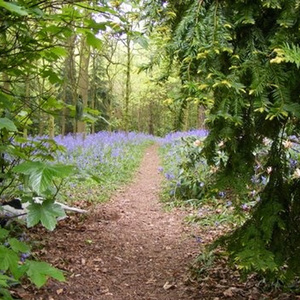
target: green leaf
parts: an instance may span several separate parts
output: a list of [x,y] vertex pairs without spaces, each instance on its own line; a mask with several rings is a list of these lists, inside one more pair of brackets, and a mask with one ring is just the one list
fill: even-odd
[[8,109],[12,107],[12,104],[8,97],[4,94],[0,92],[0,105],[1,103],[0,107],[3,106],[1,107],[6,108]]
[[295,117],[300,118],[300,104],[296,103],[292,103],[288,104],[284,104],[284,107],[283,108],[288,112],[295,116]]
[[50,83],[52,84],[61,83],[62,81],[62,80],[58,75],[57,73],[52,70],[48,69],[44,70],[41,74],[41,76],[44,78],[48,78]]
[[0,270],[7,271],[5,270],[10,270],[12,271],[17,269],[19,258],[17,254],[14,251],[3,246],[0,246]]
[[8,242],[10,245],[13,251],[17,252],[21,252],[26,253],[30,251],[30,247],[26,244],[20,241],[15,238],[12,238],[8,240]]
[[28,11],[22,7],[15,4],[6,2],[2,0],[0,0],[0,7],[2,7],[8,10],[13,13],[15,13],[19,15],[24,16],[28,15]]
[[3,297],[0,299],[7,300],[14,300],[11,295],[9,291],[9,290],[0,287],[0,295]]
[[13,171],[17,173],[21,173],[29,176],[29,184],[33,191],[40,195],[50,187],[53,186],[53,180],[56,178],[63,178],[69,176],[73,171],[73,167],[64,165],[53,165],[42,162],[24,162],[13,168]]
[[66,49],[62,47],[56,46],[58,47],[54,47],[50,49],[51,52],[60,57],[68,56],[67,55],[68,53]]
[[66,217],[65,213],[63,209],[60,205],[54,203],[50,200],[46,200],[41,204],[32,203],[32,204],[28,206],[27,224],[29,228],[41,222],[44,227],[51,231],[54,230],[55,227],[57,223],[57,217]]
[[105,22],[97,22],[97,21],[93,19],[89,19],[87,20],[86,21],[86,26],[91,29],[95,32],[104,31],[106,30],[106,27],[107,23]]
[[139,44],[142,48],[147,49],[148,49],[148,45],[149,46],[147,38],[146,38],[143,36],[136,36],[138,37],[134,38],[134,41]]
[[98,183],[102,183],[106,181],[101,177],[96,175],[91,172],[88,171],[87,173],[89,174],[91,179]]
[[[64,107],[64,102],[53,97],[49,97],[51,98],[48,98],[46,102],[44,103],[43,108],[46,109],[54,110],[59,111]],[[50,81],[51,83],[51,80]]]
[[46,283],[48,278],[51,277],[59,281],[65,281],[64,275],[63,275],[62,271],[59,270],[44,262],[40,262],[29,260],[27,260],[25,264],[28,266],[27,274],[32,282],[39,288],[43,286]]
[[84,113],[82,119],[84,121],[88,123],[94,123],[99,119],[95,117],[88,113]]
[[[0,287],[9,287],[8,281],[9,282],[13,281],[12,280],[12,278],[6,275],[0,274]],[[0,291],[1,293],[1,289]],[[11,299],[13,299],[12,297]]]
[[89,46],[90,44],[90,46],[100,50],[102,47],[102,41],[94,35],[90,33],[87,33],[86,36],[87,42]]
[[4,128],[5,128],[9,131],[17,131],[17,127],[15,126],[14,122],[7,118],[0,118],[0,130]]
[[0,239],[4,239],[9,235],[9,231],[3,228],[0,228]]

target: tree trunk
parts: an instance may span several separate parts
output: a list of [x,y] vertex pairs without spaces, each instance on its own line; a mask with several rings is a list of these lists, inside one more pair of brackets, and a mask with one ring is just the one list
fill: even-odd
[[[69,104],[76,106],[76,99],[77,95],[76,84],[76,73],[74,53],[75,44],[76,36],[72,35],[67,41],[67,45],[68,53],[64,63],[64,82],[63,86],[62,99],[65,105],[63,109],[61,123],[61,133],[64,137],[68,129],[67,130],[68,113],[68,109],[65,107]],[[76,121],[74,116],[73,125],[73,132],[76,132]]]
[[198,108],[198,119],[197,117],[198,121],[198,126],[196,127],[203,129],[205,129],[206,125],[205,127],[205,110],[203,106],[201,105],[199,105]]
[[[27,105],[28,102],[29,104],[30,98],[30,78],[28,74],[25,79],[25,100],[24,104],[23,109],[26,109]],[[27,122],[25,122],[23,128],[23,137],[26,138],[28,137]]]
[[154,133],[154,122],[153,107],[153,103],[154,102],[150,101],[149,106],[149,122],[148,133],[151,135],[155,134]]
[[[80,57],[79,75],[78,82],[78,91],[79,99],[77,99],[77,105],[81,105],[79,101],[80,97],[82,99],[82,112],[87,106],[88,102],[89,80],[89,68],[90,52],[90,48],[86,41],[86,37],[82,36],[81,42]],[[83,122],[82,117],[77,121],[77,132],[82,133],[84,137],[86,133],[86,125],[84,121]]]
[[55,120],[53,115],[49,114],[49,138],[52,139],[54,138],[55,134]]
[[126,67],[126,74],[125,93],[125,104],[124,127],[125,131],[128,131],[129,129],[129,106],[131,91],[131,59],[132,61],[131,54],[131,40],[129,36],[129,34],[127,34],[126,39],[126,52],[127,56]]
[[[97,55],[95,52],[94,55],[92,57],[92,76],[91,89],[90,93],[91,95],[91,107],[94,111],[95,108],[96,98],[96,90],[97,90],[96,86],[97,68],[96,59],[97,61]],[[91,125],[91,132],[92,134],[95,133],[95,125],[94,121]]]
[[[9,77],[8,77],[7,73],[4,72],[6,71],[2,71],[2,80],[3,84],[2,86],[2,90],[4,93],[8,93],[10,89]],[[0,34],[0,38],[1,38],[0,42],[0,46],[4,49],[7,47],[7,42],[6,35],[5,31],[1,33]],[[6,65],[5,62],[6,59],[4,57],[1,62],[1,64],[5,66]]]

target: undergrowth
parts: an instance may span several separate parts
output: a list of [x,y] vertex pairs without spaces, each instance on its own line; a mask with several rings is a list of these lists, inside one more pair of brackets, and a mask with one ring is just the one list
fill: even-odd
[[[298,269],[296,250],[291,248],[288,256],[284,243],[277,244],[277,253],[267,244],[274,240],[274,228],[278,228],[279,235],[277,239],[284,241],[289,237],[282,236],[286,224],[294,221],[283,214],[283,209],[279,204],[277,197],[287,197],[288,190],[294,188],[291,194],[294,199],[298,194],[298,170],[297,165],[298,151],[291,148],[291,143],[283,142],[288,145],[286,155],[290,164],[287,174],[286,182],[281,184],[282,188],[275,194],[269,195],[267,190],[272,190],[272,185],[280,183],[265,157],[271,147],[271,140],[265,141],[262,147],[255,151],[256,164],[250,181],[242,180],[237,176],[234,181],[229,182],[221,171],[229,160],[223,149],[224,145],[222,141],[216,147],[216,155],[212,165],[206,161],[202,151],[204,137],[200,135],[185,136],[164,143],[161,148],[161,153],[163,164],[159,169],[165,176],[164,186],[161,198],[167,207],[182,206],[191,208],[195,212],[187,217],[186,221],[202,227],[215,229],[218,233],[215,238],[207,247],[209,253],[218,252],[220,247],[226,250],[227,263],[239,270],[241,278],[246,278],[250,273],[255,274],[271,287],[275,286],[284,289],[292,287],[293,291],[297,291]],[[202,252],[199,257],[199,273],[211,263],[211,257],[205,259]],[[294,244],[297,250],[298,243],[295,238]],[[285,253],[286,257],[281,256],[280,252]]]

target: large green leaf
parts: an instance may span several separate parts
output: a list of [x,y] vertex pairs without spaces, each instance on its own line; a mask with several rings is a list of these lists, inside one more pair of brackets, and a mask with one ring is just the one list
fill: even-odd
[[[0,287],[9,287],[8,281],[9,282],[13,281],[12,280],[12,278],[6,275],[4,275],[0,273]],[[13,299],[12,297],[11,299]]]
[[23,265],[19,265],[19,257],[17,253],[15,251],[3,246],[0,246],[0,270],[5,271],[9,270],[12,274],[14,279],[18,280],[26,271],[26,266]]
[[68,53],[66,49],[62,47],[57,46],[52,48],[51,47],[50,52],[51,52],[58,56],[58,57],[62,57],[63,55],[63,57],[67,56]]
[[2,0],[0,0],[0,7],[2,7],[8,10],[13,13],[23,16],[24,16],[28,15],[28,11],[22,7],[15,4],[6,2]]
[[[5,300],[14,300],[14,297],[13,299],[8,289],[2,288],[0,286],[0,295],[3,297],[0,299]],[[1,276],[4,277],[4,275]]]
[[43,73],[42,71],[41,76],[44,78],[48,78],[50,83],[52,84],[61,83],[62,81],[62,80],[55,71],[54,71],[50,69],[45,69],[47,70],[43,70]]
[[134,42],[138,43],[139,45],[145,49],[148,49],[149,43],[148,45],[148,41],[146,37],[140,34],[136,34],[134,38],[133,37]]
[[17,268],[19,259],[18,255],[13,251],[3,246],[0,246],[0,270],[6,271],[7,270],[13,270]]
[[90,46],[100,50],[102,46],[102,41],[94,35],[91,33],[87,33],[87,35],[86,36],[88,45],[90,45]]
[[9,231],[3,228],[0,228],[0,239],[4,239],[5,238],[9,235]]
[[52,186],[53,186],[53,180],[56,178],[64,178],[70,175],[73,171],[73,167],[64,165],[53,165],[43,162],[24,162],[13,168],[13,171],[17,173],[21,173],[29,176],[29,184],[33,191],[40,195]]
[[30,247],[26,244],[25,243],[20,241],[15,238],[10,238],[8,241],[8,242],[10,245],[13,251],[17,252],[21,252],[26,253],[30,251]]
[[0,103],[3,108],[7,108],[7,109],[11,108],[12,104],[8,97],[4,94],[0,92]]
[[33,203],[28,207],[27,224],[28,227],[31,227],[41,222],[43,226],[49,230],[53,231],[57,223],[57,217],[62,217],[66,216],[64,211],[60,205],[54,203],[50,200],[46,200],[41,204]]
[[17,131],[17,127],[15,126],[14,122],[7,118],[0,118],[0,130],[4,128],[5,128],[9,131]]
[[63,273],[59,270],[44,262],[39,262],[30,260],[26,260],[26,264],[28,268],[27,274],[32,282],[39,288],[43,286],[47,281],[48,278],[51,277],[60,281],[65,281],[65,279]]

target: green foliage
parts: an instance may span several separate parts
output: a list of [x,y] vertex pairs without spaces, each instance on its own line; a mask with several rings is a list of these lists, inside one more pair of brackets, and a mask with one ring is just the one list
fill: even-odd
[[49,187],[53,187],[54,179],[57,178],[65,178],[69,176],[73,171],[73,167],[69,166],[61,165],[55,165],[43,162],[30,161],[28,162],[24,162],[19,164],[13,168],[13,172],[23,174],[27,177],[23,179],[29,185],[23,188],[30,188],[32,192],[38,194],[36,195],[41,195],[49,193]]
[[27,10],[25,8],[13,3],[9,3],[2,0],[0,2],[0,7],[2,7],[6,9],[12,13],[23,16],[27,16],[29,14]]
[[198,278],[199,278],[199,276],[205,275],[207,272],[213,265],[215,257],[213,252],[211,251],[205,250],[197,257],[196,262],[197,268],[193,268],[192,272],[195,277]]
[[91,46],[98,49],[101,49],[102,45],[102,41],[98,38],[93,35],[94,34],[88,33],[87,36],[87,43]]
[[176,167],[178,174],[174,179],[174,197],[184,200],[198,199],[199,200],[205,195],[206,185],[209,181],[208,176],[207,164],[205,160],[202,159],[201,154],[202,146],[201,148],[202,141],[194,137],[190,136],[192,137],[182,138],[180,142],[180,147],[176,147],[174,155],[180,158],[178,165]]
[[32,203],[28,208],[27,225],[28,227],[32,227],[41,222],[42,225],[49,230],[53,231],[56,226],[58,217],[64,217],[66,216],[64,211],[59,204],[54,204],[52,200],[47,200],[42,203],[43,204]]
[[44,262],[40,262],[27,259],[30,255],[31,247],[24,242],[19,240],[21,238],[12,237],[12,235],[16,236],[18,232],[9,231],[0,227],[0,240],[2,245],[0,247],[0,268],[1,272],[0,279],[0,291],[1,299],[14,299],[10,296],[9,289],[12,285],[19,284],[23,278],[27,278],[39,288],[45,284],[48,278],[53,278],[60,281],[65,281],[64,276],[62,272],[55,268]]
[[[219,166],[214,179],[216,186],[223,189],[228,188],[238,195],[231,200],[238,207],[248,188],[252,186],[252,178],[257,176],[255,165],[262,159],[260,167],[265,173],[269,167],[266,184],[260,186],[261,202],[250,213],[250,220],[229,236],[227,245],[230,250],[230,258],[246,272],[259,272],[271,280],[279,276],[285,283],[294,276],[300,276],[299,268],[294,267],[298,260],[295,254],[295,248],[299,250],[299,244],[293,236],[300,233],[299,228],[293,220],[299,212],[298,206],[293,205],[298,184],[294,181],[298,175],[291,177],[293,170],[289,165],[288,149],[284,144],[284,140],[288,134],[299,136],[299,48],[300,36],[299,32],[300,10],[299,1],[190,1],[185,4],[173,1],[160,10],[163,25],[169,28],[171,37],[166,47],[176,64],[180,64],[180,76],[189,92],[186,97],[190,96],[191,90],[207,108],[207,123],[209,134],[204,143],[203,155],[212,167],[219,161],[220,150],[218,145],[222,143],[222,151],[225,158]],[[260,158],[256,155],[264,146],[265,139],[270,139],[270,146]],[[169,18],[170,13],[174,14],[174,18]]]
[[288,62],[296,64],[297,68],[299,68],[300,66],[300,48],[298,45],[285,43],[282,47],[274,49],[275,54],[276,52],[276,57],[269,62],[279,64],[283,62]]
[[[27,221],[28,227],[33,226],[40,222],[49,230],[54,230],[58,218],[66,215],[60,206],[54,204],[54,200],[62,183],[62,180],[71,174],[74,169],[69,166],[65,166],[51,163],[53,156],[57,150],[62,150],[63,148],[57,145],[54,141],[46,139],[30,140],[16,136],[16,127],[14,123],[7,118],[1,118],[0,134],[2,144],[0,148],[1,173],[0,174],[0,194],[9,197],[21,196],[22,199],[29,202]],[[37,287],[41,287],[46,281],[50,277],[60,280],[64,280],[62,272],[45,263],[41,263],[33,261],[28,261],[20,263],[20,254],[30,252],[30,246],[10,235],[14,233],[4,229],[0,229],[0,238],[2,246],[0,246],[0,269],[2,272],[0,280],[0,292],[4,299],[12,299],[8,290],[12,284],[19,284],[22,278],[27,278],[33,282]],[[45,200],[40,204],[34,203],[33,196],[43,196]]]
[[65,280],[62,272],[52,267],[48,264],[44,262],[33,261],[31,260],[27,260],[25,264],[25,265],[28,269],[26,273],[32,282],[39,288],[43,286],[47,281],[48,278],[51,277],[55,279],[60,281],[64,281]]
[[[119,17],[118,8],[108,1],[93,2],[47,1],[31,1],[27,0],[5,1],[0,0],[0,75],[1,79],[0,96],[0,196],[6,199],[19,196],[25,202],[29,202],[27,224],[30,227],[40,223],[49,230],[54,230],[57,218],[65,216],[63,210],[54,203],[65,179],[76,172],[72,167],[53,163],[58,152],[63,152],[63,147],[58,146],[52,139],[27,137],[45,134],[52,136],[60,131],[65,122],[69,127],[64,132],[72,132],[71,122],[75,119],[88,123],[87,129],[93,128],[89,125],[103,120],[108,123],[105,114],[100,115],[100,111],[106,105],[105,113],[110,114],[112,89],[107,82],[106,66],[99,58],[103,49],[103,31],[108,30],[121,36],[124,24],[129,25],[130,21]],[[29,261],[23,264],[18,264],[17,257],[23,245],[11,238],[8,242],[10,246],[1,248],[2,266],[12,277],[10,281],[18,280],[22,271],[22,276],[30,279],[40,288],[49,276],[61,280],[61,274],[45,264]],[[88,104],[91,108],[75,107],[78,83],[77,53],[79,42],[85,40],[92,50],[88,54],[96,58],[93,88],[89,90]],[[6,275],[0,275],[0,291],[6,299],[10,299],[9,292],[4,288],[9,287]],[[128,175],[137,162],[129,160],[122,170]],[[145,38],[140,34],[131,34],[141,44],[146,45]],[[93,173],[89,178],[98,179],[103,177]],[[113,168],[110,172],[110,180],[114,182],[113,172]],[[33,199],[39,199],[41,203],[36,203]],[[83,184],[85,190],[89,188]]]
[[17,131],[17,129],[14,123],[10,119],[6,118],[0,118],[0,130],[5,129],[8,131]]

